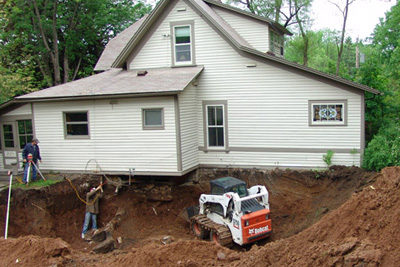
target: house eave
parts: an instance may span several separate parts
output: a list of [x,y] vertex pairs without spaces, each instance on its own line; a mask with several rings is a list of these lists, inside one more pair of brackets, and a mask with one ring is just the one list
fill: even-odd
[[379,95],[382,94],[379,90],[354,82],[331,74],[325,73],[309,67],[293,62],[291,62],[283,58],[272,55],[244,46],[237,47],[242,51],[251,54],[273,61],[283,64],[287,66],[295,68],[299,70],[314,74],[327,79],[340,83],[362,90],[368,92]]
[[284,34],[291,36],[294,34],[292,33],[283,26],[268,18],[254,14],[250,12],[231,6],[218,1],[210,0],[202,0],[205,2],[211,5],[213,5],[241,14],[246,16],[251,17],[260,21],[268,23],[272,28],[281,33]]
[[31,98],[15,99],[14,103],[23,103],[40,102],[63,101],[67,101],[90,100],[100,100],[109,99],[132,98],[144,97],[165,96],[173,96],[182,93],[182,89],[177,91],[159,92],[136,93],[122,94],[109,94],[94,96],[96,95],[74,96],[51,97]]
[[158,13],[162,13],[167,6],[168,6],[170,1],[164,0],[166,1],[160,1],[150,13],[149,15],[139,28],[125,46],[114,62],[111,66],[111,68],[123,68],[124,66],[125,61],[134,48],[140,40],[146,33],[148,28],[149,27],[156,21],[158,17],[157,15]]

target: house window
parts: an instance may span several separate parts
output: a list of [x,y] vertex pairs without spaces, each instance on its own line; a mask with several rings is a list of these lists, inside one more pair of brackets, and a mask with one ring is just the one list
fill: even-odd
[[284,55],[284,37],[281,35],[273,31],[270,31],[270,46],[269,51],[275,54],[278,54],[282,56]]
[[143,129],[148,130],[160,130],[164,129],[164,122],[163,113],[164,113],[162,108],[153,108],[149,109],[144,109],[142,110],[143,118]]
[[18,131],[19,145],[21,149],[23,149],[27,143],[31,142],[33,135],[32,120],[18,120],[17,123],[18,127]]
[[14,148],[14,141],[13,126],[10,124],[4,124],[3,127],[3,131],[4,147],[7,148]]
[[65,112],[64,114],[65,128],[65,134],[66,138],[78,138],[85,137],[85,138],[89,137],[89,127],[88,116],[88,112]]
[[225,148],[225,124],[224,109],[224,105],[206,105],[207,115],[207,138],[208,142],[207,144],[209,148]]
[[310,109],[310,125],[347,125],[346,119],[347,101],[310,101],[309,105]]
[[176,26],[178,27],[174,27],[175,45],[175,62],[176,64],[183,63],[191,63],[191,41],[190,26]]
[[173,52],[172,50],[173,65],[190,65],[195,64],[194,55],[194,40],[193,35],[194,21],[181,21],[176,23],[171,23],[171,30],[173,38],[172,37],[172,42]]

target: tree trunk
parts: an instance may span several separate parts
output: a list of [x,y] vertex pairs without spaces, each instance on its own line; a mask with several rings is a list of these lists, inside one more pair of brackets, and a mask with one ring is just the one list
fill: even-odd
[[346,5],[344,11],[342,12],[343,14],[343,19],[344,17],[340,42],[340,46],[338,51],[338,55],[336,69],[336,75],[338,76],[339,74],[341,58],[343,51],[345,34],[347,18],[348,14],[348,10],[349,6],[353,1],[346,0]]
[[70,78],[69,77],[70,68],[69,67],[69,61],[67,52],[67,48],[65,48],[63,59],[63,68],[64,72],[63,77],[63,83],[65,83],[69,82]]
[[79,70],[82,59],[82,57],[80,57],[78,61],[78,63],[76,67],[73,75],[72,80],[73,81],[75,80]]
[[59,59],[59,49],[58,45],[57,26],[57,4],[58,0],[54,0],[53,18],[53,22],[52,33],[54,55],[53,60],[54,81],[54,84],[57,85],[61,84],[60,66]]
[[280,13],[282,5],[282,0],[275,0],[275,22],[279,23],[280,15]]
[[35,15],[38,21],[39,30],[37,30],[41,33],[39,34],[42,39],[44,45],[50,57],[52,65],[53,65],[53,78],[54,76],[53,84],[56,85],[60,84],[61,79],[60,78],[59,54],[58,49],[58,42],[56,24],[56,22],[57,0],[54,1],[55,4],[53,10],[53,23],[52,30],[53,50],[51,49],[49,44],[48,42],[48,38],[45,33],[41,19],[41,16],[36,0],[33,1]]
[[303,64],[304,66],[308,66],[308,53],[309,39],[305,31],[304,32],[303,24],[298,15],[298,11],[296,14],[296,19],[299,26],[300,32],[302,36],[304,46],[303,49]]

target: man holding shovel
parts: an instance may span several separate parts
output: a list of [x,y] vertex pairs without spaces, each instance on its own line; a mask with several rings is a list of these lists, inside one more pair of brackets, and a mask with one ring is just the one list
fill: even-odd
[[[92,222],[92,230],[97,230],[97,216],[99,213],[99,199],[102,195],[102,184],[101,184],[96,188],[92,188],[86,195],[86,210],[84,223],[82,233],[81,232],[81,236],[84,240],[86,234],[89,229],[89,225],[91,220]],[[100,190],[100,194],[96,192]]]

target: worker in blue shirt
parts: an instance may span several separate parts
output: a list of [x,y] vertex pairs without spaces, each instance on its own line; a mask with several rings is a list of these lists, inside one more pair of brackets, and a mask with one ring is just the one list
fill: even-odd
[[[26,184],[27,182],[27,176],[29,167],[31,167],[32,175],[32,181],[35,181],[36,179],[37,170],[36,169],[38,159],[41,163],[42,161],[40,154],[40,150],[38,145],[39,141],[37,138],[33,138],[30,143],[27,143],[24,148],[22,153],[23,161],[25,164],[23,183]],[[30,159],[34,164],[29,164]]]

